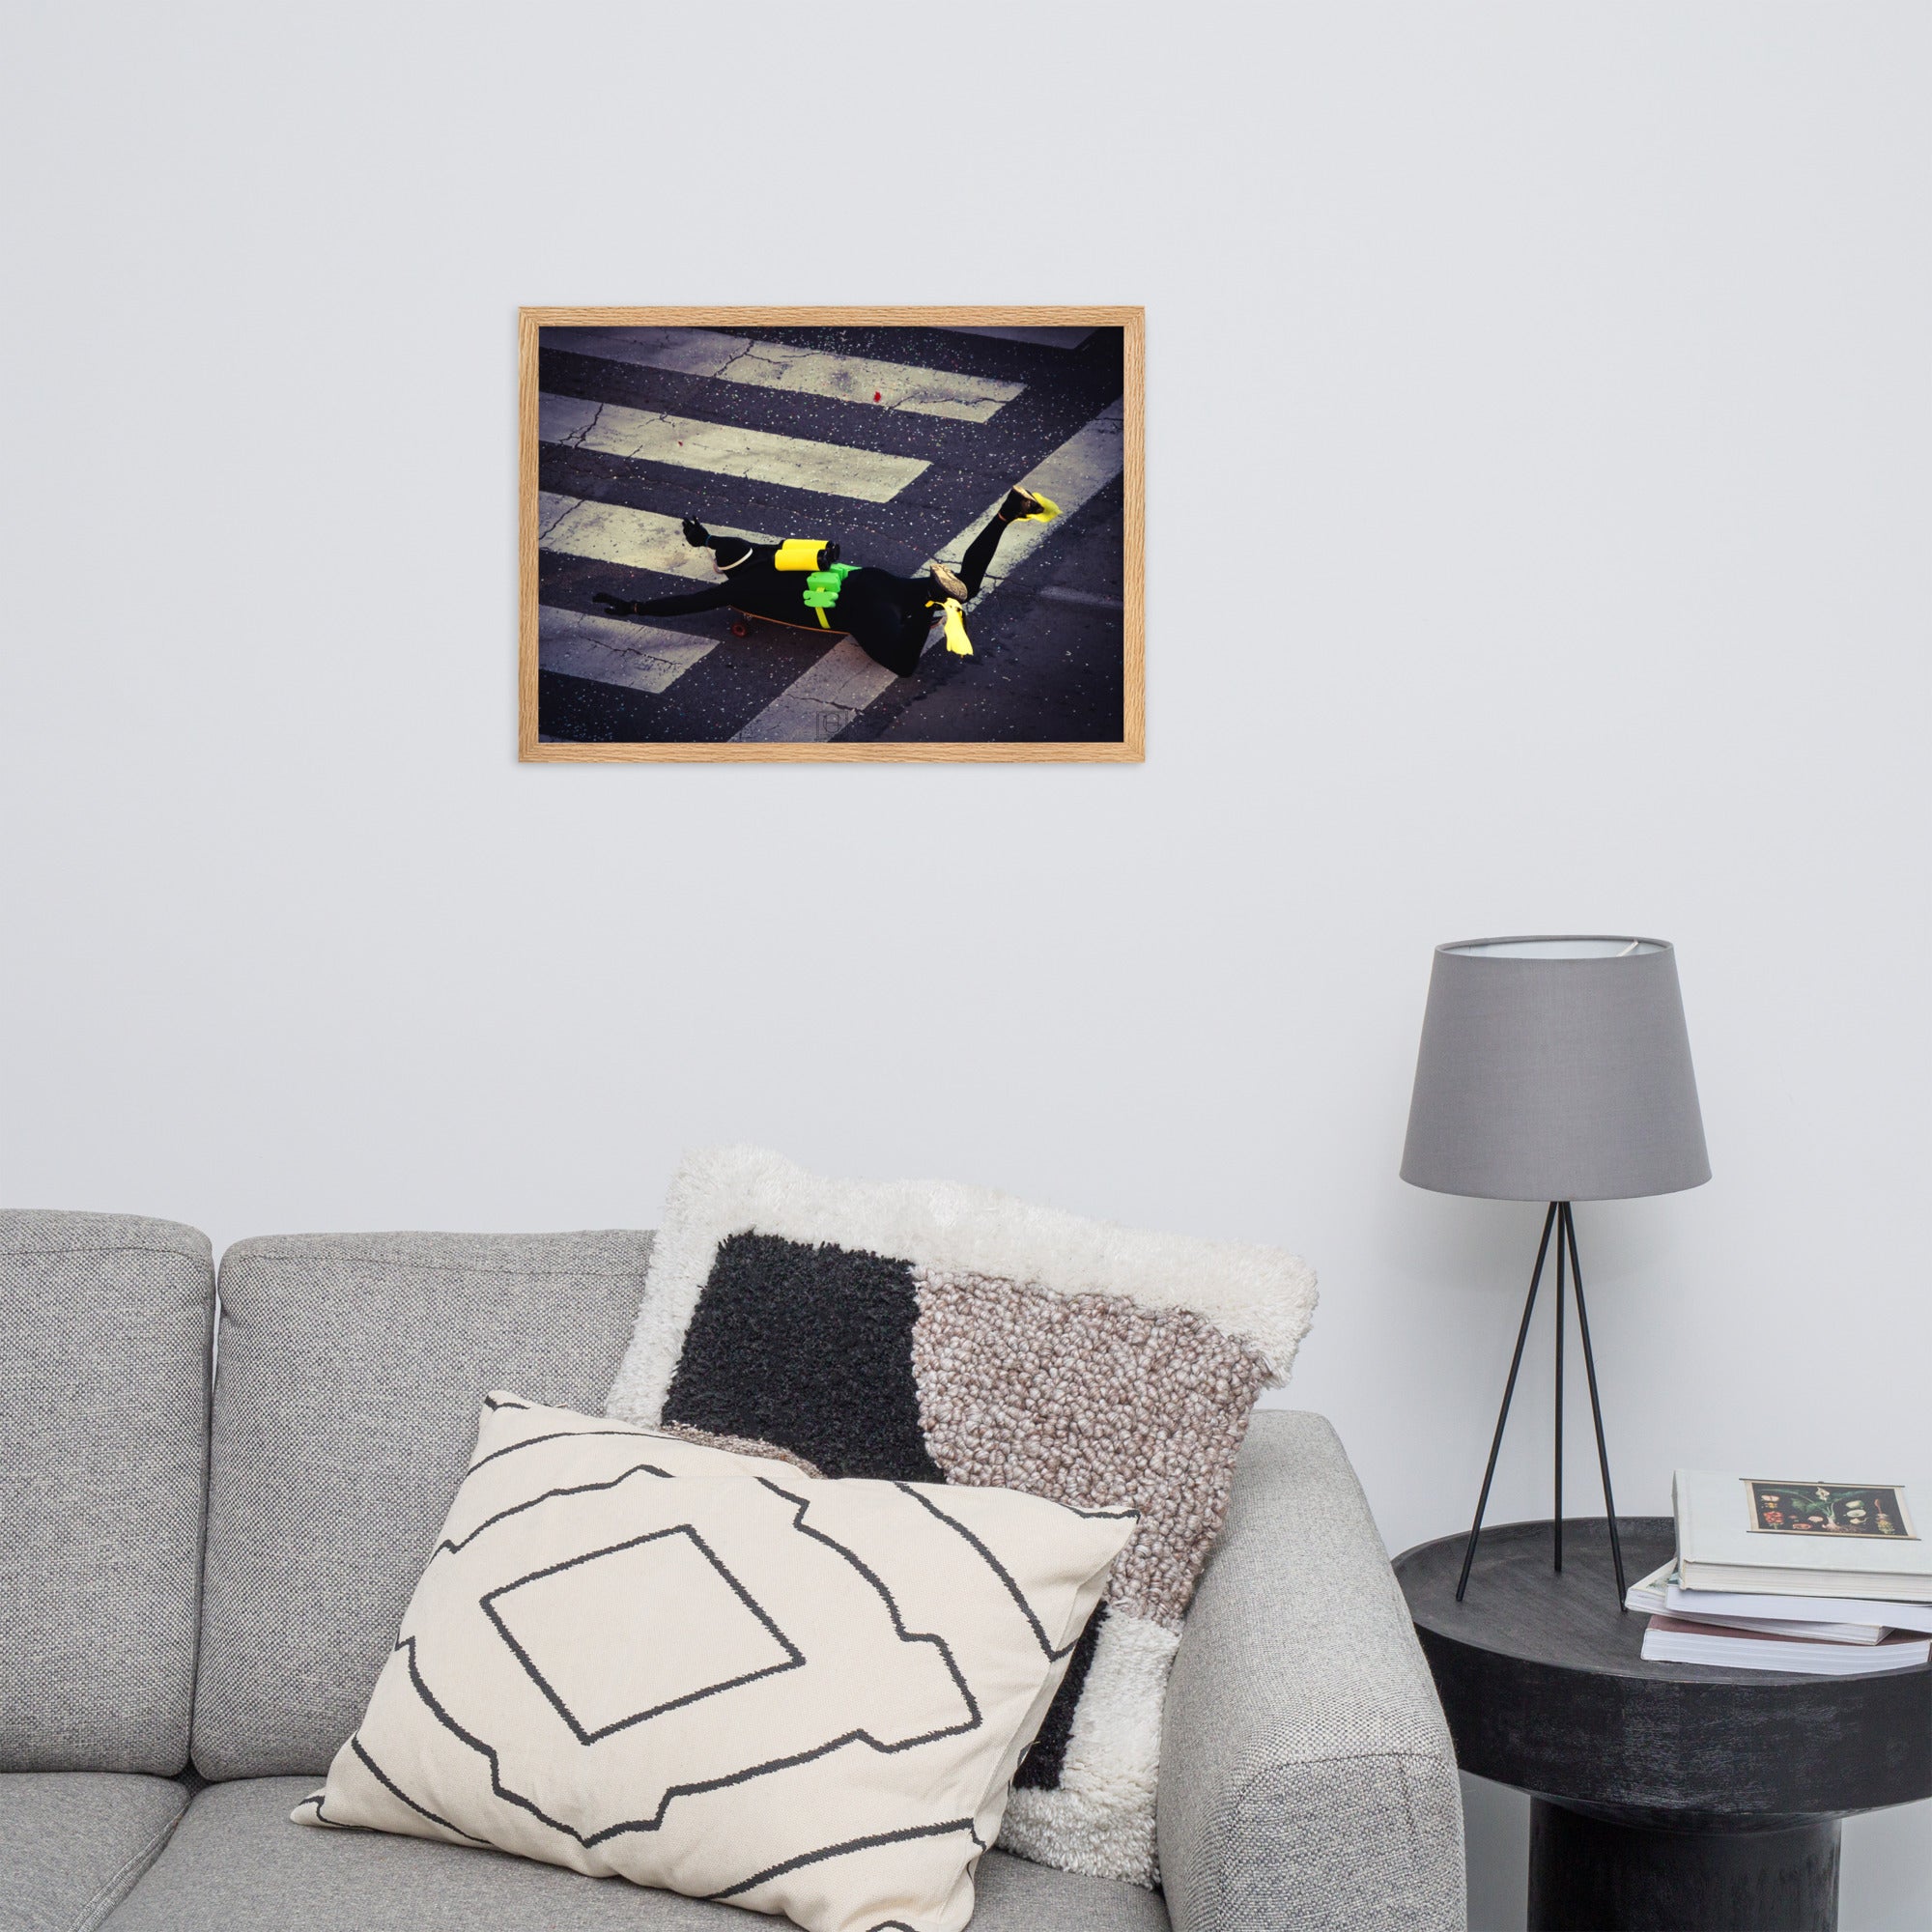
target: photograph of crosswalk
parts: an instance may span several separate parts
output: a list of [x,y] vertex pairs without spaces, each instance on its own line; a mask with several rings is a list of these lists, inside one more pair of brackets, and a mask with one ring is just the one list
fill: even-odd
[[[524,311],[524,756],[538,759],[654,757],[1139,757],[1141,741],[1139,310],[978,312],[973,322],[938,321],[922,311],[731,312]],[[894,635],[865,620],[885,602]]]

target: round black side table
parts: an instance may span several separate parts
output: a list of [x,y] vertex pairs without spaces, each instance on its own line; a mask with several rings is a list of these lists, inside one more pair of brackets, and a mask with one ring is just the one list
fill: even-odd
[[[1465,1537],[1449,1537],[1410,1548],[1394,1563],[1464,1770],[1533,1794],[1527,1923],[1536,1932],[1832,1932],[1836,1925],[1840,1820],[1846,1814],[1932,1797],[1932,1667],[1834,1678],[1644,1662],[1638,1654],[1646,1617],[1618,1611],[1605,1520],[1565,1520],[1563,1572],[1553,1573],[1548,1521],[1485,1528],[1463,1604],[1454,1599]],[[1674,1549],[1670,1519],[1617,1519],[1628,1577],[1642,1577]]]

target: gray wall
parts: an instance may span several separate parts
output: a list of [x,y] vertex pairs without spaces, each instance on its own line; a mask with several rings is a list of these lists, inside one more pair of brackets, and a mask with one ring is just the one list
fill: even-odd
[[[211,1231],[648,1224],[681,1146],[744,1137],[839,1173],[969,1177],[1098,1214],[1294,1245],[1321,1267],[1326,1297],[1291,1395],[1339,1423],[1394,1547],[1455,1527],[1470,1505],[1536,1228],[1535,1209],[1418,1195],[1395,1179],[1432,944],[1483,932],[1634,929],[1677,941],[1717,1179],[1695,1194],[1579,1213],[1623,1499],[1661,1511],[1673,1463],[1932,1472],[1925,1392],[1926,781],[1932,25],[1910,5],[841,9],[14,6],[4,79],[0,842],[0,1193],[17,1203],[158,1212]],[[1150,759],[1143,769],[520,768],[513,760],[513,310],[519,301],[1139,299],[1150,306]],[[1932,1906],[1925,1806],[1848,1829],[1847,1932],[1923,1925]],[[1477,1924],[1521,1923],[1521,1801],[1471,1793]],[[1504,1518],[1541,1506],[1548,1378],[1538,1356],[1497,1495]]]

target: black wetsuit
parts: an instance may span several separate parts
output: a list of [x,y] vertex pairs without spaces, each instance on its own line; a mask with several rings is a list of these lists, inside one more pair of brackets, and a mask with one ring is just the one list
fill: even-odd
[[[949,594],[930,574],[910,580],[880,569],[861,566],[845,575],[836,605],[824,612],[827,639],[849,634],[875,661],[899,676],[910,675],[918,667],[938,606]],[[697,591],[629,603],[628,614],[669,617],[729,607],[762,618],[818,629],[818,613],[802,602],[808,573],[779,571],[775,566],[778,546],[753,543],[748,556],[724,571],[725,582]],[[1008,523],[1004,506],[974,538],[957,570],[970,597],[977,595]],[[698,541],[728,555],[745,547],[745,539],[708,537]]]

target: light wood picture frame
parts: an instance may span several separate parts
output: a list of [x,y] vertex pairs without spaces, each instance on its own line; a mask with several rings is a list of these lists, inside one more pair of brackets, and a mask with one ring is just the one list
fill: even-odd
[[1144,310],[1136,306],[526,307],[519,312],[520,758],[525,761],[1140,762],[1144,754]]

